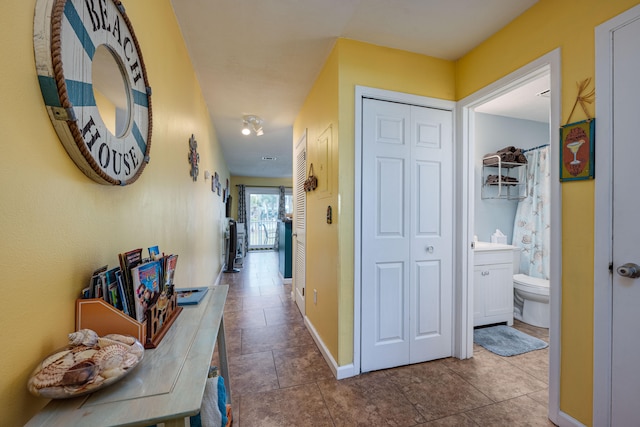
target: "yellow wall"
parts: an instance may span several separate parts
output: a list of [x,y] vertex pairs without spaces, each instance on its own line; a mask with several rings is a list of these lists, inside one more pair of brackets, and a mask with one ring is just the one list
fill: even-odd
[[340,124],[339,135],[340,144],[337,157],[340,181],[339,186],[340,190],[339,197],[341,202],[340,215],[339,250],[339,317],[339,366],[353,362],[353,289],[354,274],[353,270],[354,258],[354,192],[355,178],[354,174],[355,154],[354,148],[355,94],[355,86],[358,85],[448,100],[453,100],[455,95],[454,70],[453,62],[388,48],[381,47],[342,38],[338,42],[339,56],[339,120]]
[[[347,39],[339,39],[306,100],[294,125],[294,144],[307,128],[308,162],[313,164],[320,183],[329,182],[330,192],[321,188],[307,195],[307,267],[306,288],[308,297],[306,301],[307,316],[340,367],[353,362],[353,338],[354,188],[355,176],[354,137],[355,85],[361,85],[451,100],[455,97],[454,63],[394,49],[385,48]],[[330,130],[331,140],[328,155],[324,155],[324,137]],[[333,225],[326,225],[327,206],[333,206]],[[314,305],[311,296],[314,289],[318,290],[318,304]],[[316,167],[328,158],[328,167],[324,170]]]
[[[306,130],[307,134],[307,170],[312,163],[318,180],[318,188],[314,191],[306,193],[306,276],[305,280],[306,292],[305,306],[308,319],[313,325],[333,357],[337,361],[338,347],[338,268],[338,231],[341,224],[337,202],[338,160],[337,150],[338,142],[338,99],[337,50],[335,49],[330,55],[306,100],[294,124],[293,144],[298,142]],[[326,220],[327,206],[331,206],[333,211],[333,224],[327,224]],[[317,305],[313,301],[314,288],[317,292]]]
[[[153,131],[150,163],[136,183],[124,188],[99,185],[85,177],[70,159],[58,139],[45,109],[36,74],[33,50],[33,20],[35,0],[0,3],[3,69],[0,90],[4,102],[0,103],[0,180],[0,226],[2,237],[0,244],[0,292],[4,296],[0,314],[0,340],[3,344],[0,368],[0,424],[9,426],[22,425],[47,401],[30,395],[25,386],[30,372],[47,353],[65,344],[67,334],[74,330],[75,298],[88,282],[91,271],[102,264],[117,265],[117,254],[126,250],[158,244],[161,250],[180,254],[175,280],[178,285],[213,284],[220,269],[220,250],[219,219],[224,213],[221,198],[213,195],[203,177],[203,170],[218,170],[221,176],[229,176],[197,81],[169,0],[140,0],[126,2],[127,10],[139,41],[153,91]],[[201,162],[199,179],[194,183],[189,175],[188,138],[193,133],[198,141]]]
[[[575,99],[577,82],[595,75],[594,27],[637,4],[638,0],[619,0],[608,2],[589,0],[578,3],[572,0],[542,0],[499,32],[455,63],[343,39],[339,40],[301,111],[294,127],[294,142],[298,140],[304,129],[309,128],[308,142],[311,147],[318,135],[330,123],[335,123],[331,164],[339,178],[336,186],[339,203],[338,218],[333,220],[339,231],[323,234],[324,242],[308,241],[307,266],[321,254],[327,254],[333,260],[334,250],[338,251],[335,283],[322,283],[326,290],[336,294],[338,306],[337,314],[331,307],[319,307],[310,313],[310,319],[340,366],[351,363],[353,358],[353,297],[354,149],[354,85],[361,85],[450,100],[460,100],[556,48],[561,48],[562,62],[562,123],[566,122]],[[589,426],[592,420],[593,364],[593,236],[593,181],[570,182],[562,186],[562,239],[563,243],[562,288],[562,328],[560,410]],[[312,192],[309,197],[310,219],[307,224],[308,236],[319,235],[326,230],[321,213],[325,203],[317,203]],[[327,280],[328,271],[317,272],[308,268],[307,291]],[[571,121],[585,119],[579,111]],[[321,102],[330,102],[329,106],[320,106]],[[337,108],[333,97],[339,97]],[[595,115],[595,109],[591,106],[591,115]]]
[[[554,49],[561,47],[562,89],[562,112],[561,123],[566,123],[577,94],[576,83],[587,78],[595,79],[595,62],[594,27],[637,4],[638,0],[618,0],[605,2],[600,0],[540,0],[537,4],[456,63],[456,98],[461,99]],[[562,303],[560,410],[587,425],[592,423],[593,359],[593,274],[594,181],[566,182],[562,187]],[[572,118],[572,122],[586,119],[579,108]],[[595,117],[595,109],[592,104],[589,109],[591,115]]]

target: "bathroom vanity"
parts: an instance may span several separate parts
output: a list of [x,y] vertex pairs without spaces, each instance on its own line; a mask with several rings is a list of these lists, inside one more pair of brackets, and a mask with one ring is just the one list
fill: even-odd
[[509,326],[513,324],[513,283],[514,261],[514,250],[520,250],[510,245],[482,242],[476,242],[474,253],[474,326],[506,322]]

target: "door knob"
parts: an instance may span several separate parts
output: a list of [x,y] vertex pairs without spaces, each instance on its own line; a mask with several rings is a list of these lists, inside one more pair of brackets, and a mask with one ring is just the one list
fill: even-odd
[[434,247],[432,246],[427,246],[426,249],[427,252],[431,254],[434,252]]
[[640,266],[634,263],[627,263],[623,265],[622,265],[617,268],[617,273],[621,276],[631,278],[636,278],[640,277]]

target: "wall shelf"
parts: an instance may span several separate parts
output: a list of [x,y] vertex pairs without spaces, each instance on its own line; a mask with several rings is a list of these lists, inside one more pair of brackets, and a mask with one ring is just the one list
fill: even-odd
[[481,199],[490,199],[523,200],[527,195],[527,163],[503,162],[499,155],[483,157]]

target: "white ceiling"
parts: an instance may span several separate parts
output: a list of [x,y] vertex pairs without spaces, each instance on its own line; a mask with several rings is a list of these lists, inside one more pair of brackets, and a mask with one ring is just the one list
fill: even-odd
[[546,123],[550,123],[550,99],[549,95],[550,83],[550,75],[548,74],[533,81],[529,82],[510,91],[475,108],[474,111],[482,113],[497,115]]
[[[450,60],[458,59],[534,4],[536,0],[245,0],[171,0],[207,104],[227,164],[233,176],[290,177],[292,173],[292,124],[338,37],[347,38]],[[257,115],[264,120],[264,136],[241,136],[242,116],[247,114]],[[265,156],[277,159],[264,161]]]

